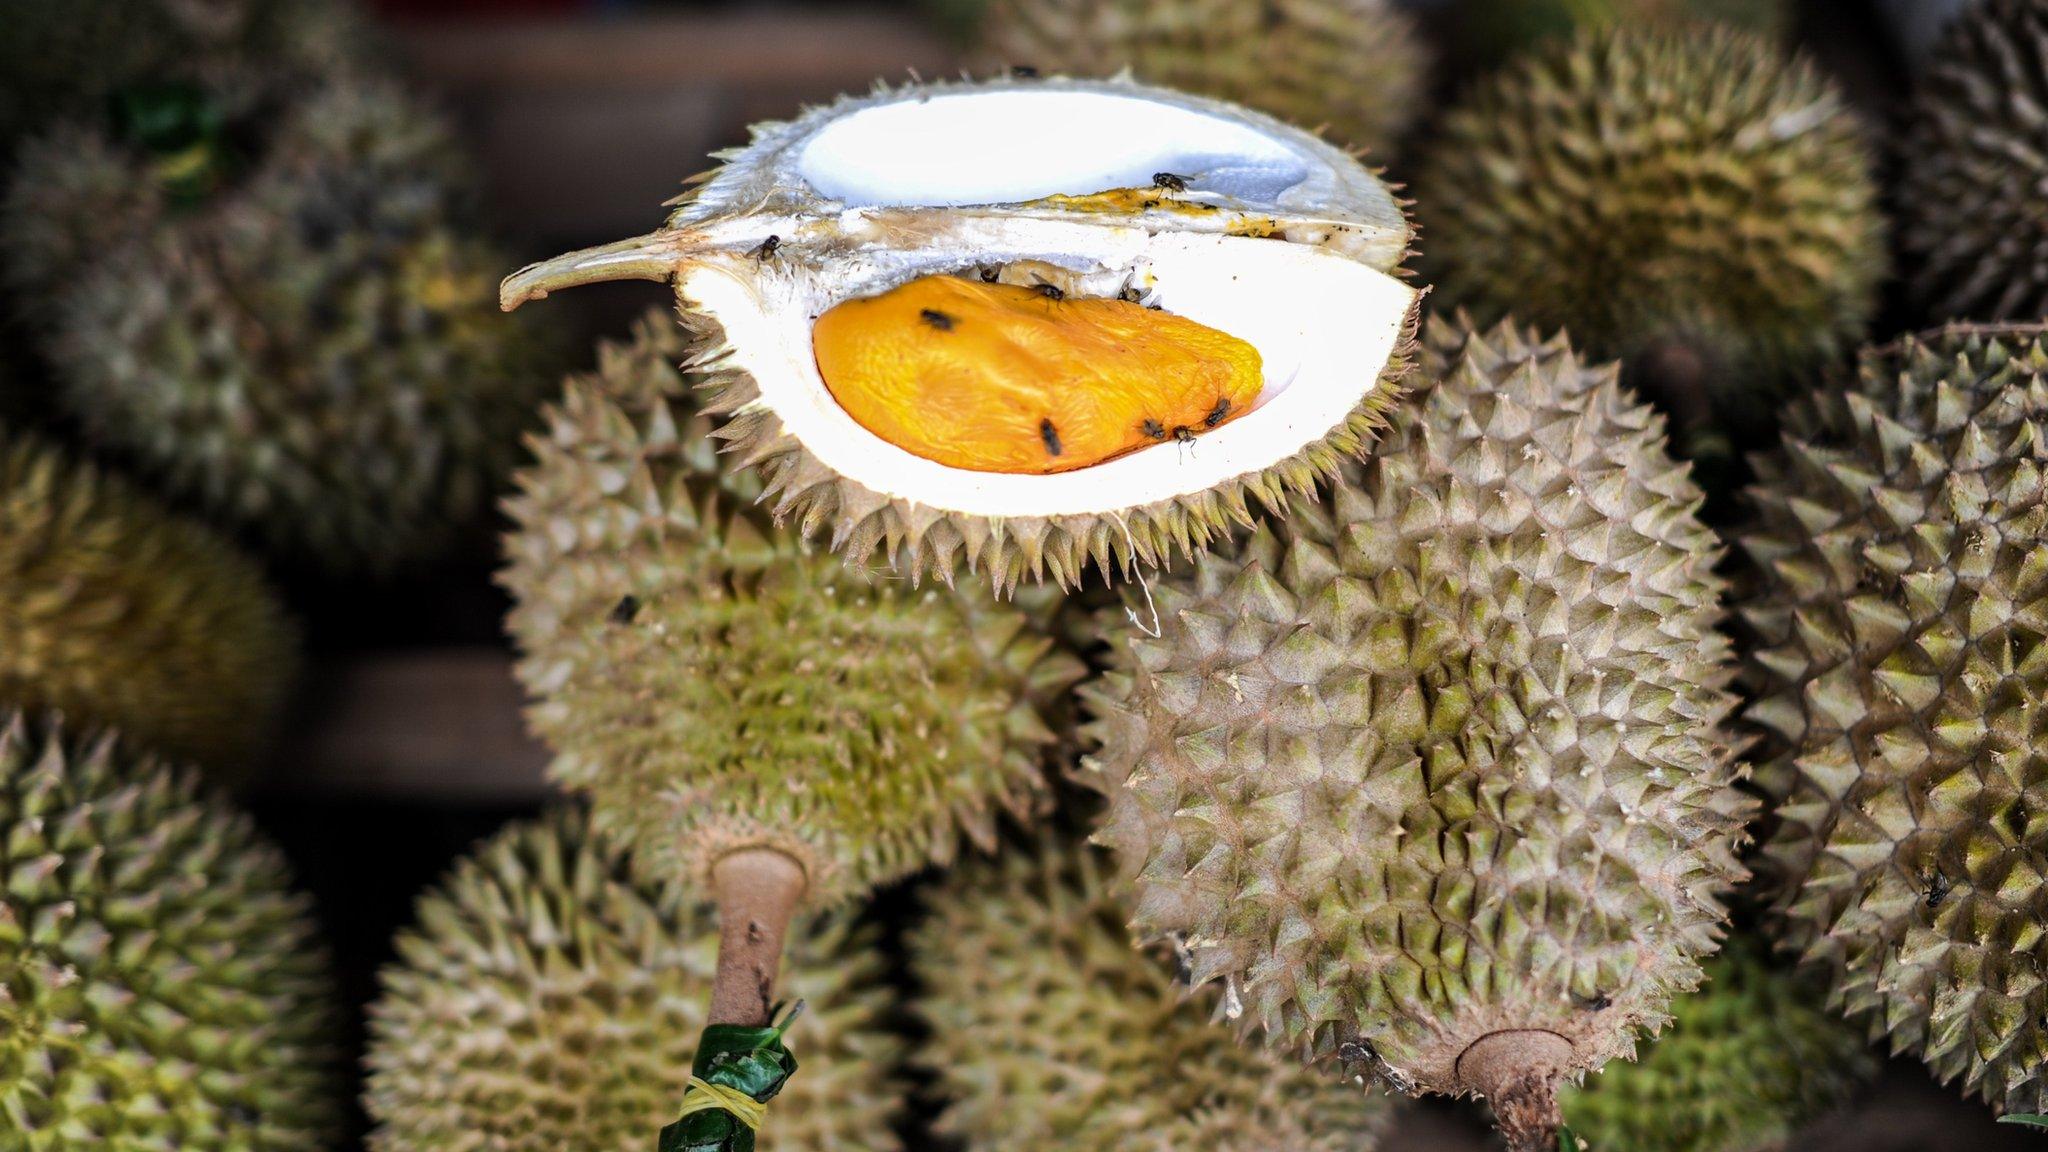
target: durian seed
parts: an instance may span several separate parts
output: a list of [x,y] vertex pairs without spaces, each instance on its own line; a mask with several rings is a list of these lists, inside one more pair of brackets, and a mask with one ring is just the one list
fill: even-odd
[[1168,191],[1181,192],[1187,189],[1187,179],[1174,173],[1162,171],[1154,174],[1152,178],[1154,186]]
[[[845,301],[823,312],[812,328],[819,372],[835,400],[862,427],[906,452],[953,467],[1000,473],[1053,473],[1085,468],[1165,440],[1169,434],[1184,443],[1249,411],[1264,384],[1259,350],[1243,340],[1180,316],[1154,311],[1120,298],[1067,296],[1054,286],[988,283],[942,274],[914,280],[878,295]],[[1065,302],[1056,310],[1043,307],[1054,296]]]

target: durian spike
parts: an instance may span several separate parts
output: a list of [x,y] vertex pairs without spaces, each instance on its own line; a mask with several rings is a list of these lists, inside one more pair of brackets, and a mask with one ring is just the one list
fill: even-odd
[[1511,1152],[1546,1152],[1557,1147],[1557,1136],[1562,1120],[1557,1099],[1558,1081],[1573,1064],[1572,1044],[1559,1034],[1537,1028],[1494,1032],[1473,1042],[1457,1060],[1457,1075],[1473,1092],[1484,1097],[1493,1109],[1498,1130]]
[[712,871],[719,916],[719,951],[707,1023],[760,1027],[769,1025],[785,937],[806,888],[805,874],[798,862],[784,852],[763,848],[738,849],[720,860]]

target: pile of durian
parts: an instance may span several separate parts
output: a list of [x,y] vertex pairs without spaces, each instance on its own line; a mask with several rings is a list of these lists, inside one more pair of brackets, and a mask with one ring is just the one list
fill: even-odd
[[[320,0],[25,3],[36,44],[0,82],[0,266],[32,365],[0,378],[0,1152],[265,1152],[333,1146],[347,1123],[347,1015],[311,905],[235,799],[292,699],[299,630],[270,577],[380,578],[453,547],[495,500],[518,672],[562,799],[477,845],[419,900],[368,1005],[360,1100],[375,1152],[794,1151],[1394,1149],[1410,1096],[1475,1100],[1509,1151],[1761,1152],[1864,1100],[1885,1056],[1905,1058],[2007,1120],[2048,1110],[2048,0],[1982,0],[1956,19],[1918,77],[1894,155],[1770,0],[1465,1],[1449,36],[1382,0],[1002,0],[947,7],[975,65],[961,80],[885,85],[752,128],[649,234],[507,270],[471,227],[475,192],[445,128],[377,68],[347,13]],[[674,294],[543,401],[558,342],[511,311],[570,287],[629,278]]]

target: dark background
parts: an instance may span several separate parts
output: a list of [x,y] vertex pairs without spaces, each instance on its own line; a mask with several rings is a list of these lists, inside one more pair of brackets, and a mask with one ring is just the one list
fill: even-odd
[[[376,0],[381,36],[406,75],[454,116],[484,167],[498,229],[522,260],[651,230],[684,177],[710,166],[705,153],[744,138],[745,124],[884,79],[956,73],[959,51],[916,6],[815,0],[800,4],[667,0]],[[393,934],[410,920],[413,902],[465,849],[509,819],[537,812],[549,794],[542,775],[547,755],[525,735],[501,621],[508,602],[492,581],[496,540],[481,531],[441,567],[383,584],[341,583],[285,572],[285,591],[308,628],[313,672],[253,805],[317,899],[352,1009],[370,1001]],[[1934,1084],[1917,1062],[1896,1061],[1860,1102],[1794,1141],[1793,1148],[1861,1152],[2048,1148],[2043,1136],[1994,1124],[1988,1111]],[[1800,7],[1800,39],[1883,130],[1910,84],[1912,52],[1880,17],[1881,7],[1932,13],[1941,0],[1809,0]],[[633,316],[668,299],[658,284],[589,287],[545,302],[587,338],[623,335]],[[1416,1105],[1382,1146],[1396,1152],[1446,1152],[1487,1147],[1483,1126],[1461,1106],[1439,1101]],[[893,923],[910,916],[912,885],[883,893],[873,915]],[[1440,40],[1455,15],[1441,2],[1412,4]],[[350,1041],[360,1051],[359,1012]]]

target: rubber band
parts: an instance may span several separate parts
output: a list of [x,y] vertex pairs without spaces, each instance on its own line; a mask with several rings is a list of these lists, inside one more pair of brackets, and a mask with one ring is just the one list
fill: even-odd
[[721,1110],[731,1114],[749,1130],[758,1131],[766,1113],[767,1104],[736,1088],[712,1083],[692,1074],[689,1080],[681,1106],[676,1116],[678,1120],[696,1113],[714,1110]]

